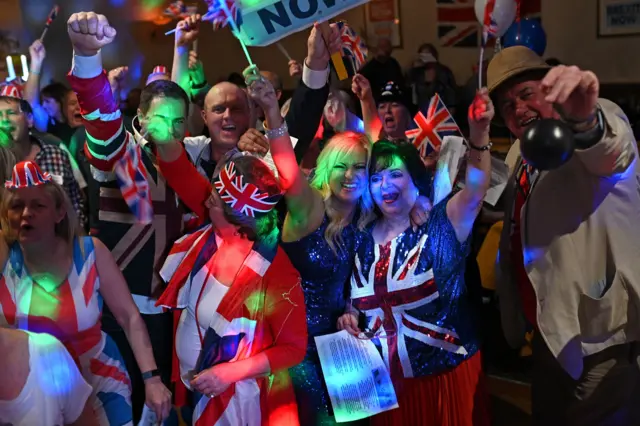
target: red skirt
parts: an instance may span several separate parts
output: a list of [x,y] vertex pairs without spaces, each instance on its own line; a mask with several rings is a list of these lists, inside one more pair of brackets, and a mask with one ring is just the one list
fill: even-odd
[[371,418],[371,426],[391,426],[400,425],[423,426],[489,426],[491,422],[489,410],[489,398],[482,369],[481,353],[480,351],[454,369],[437,375],[414,378],[404,378],[400,386],[396,387],[399,408],[381,413]]

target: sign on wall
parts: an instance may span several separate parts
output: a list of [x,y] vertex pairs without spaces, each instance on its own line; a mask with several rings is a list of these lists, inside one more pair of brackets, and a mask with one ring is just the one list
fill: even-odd
[[379,38],[386,38],[390,40],[394,48],[402,48],[402,40],[400,18],[400,0],[371,0],[365,7],[365,29],[369,46],[375,46]]
[[598,27],[598,37],[617,36],[640,35],[640,0],[599,0]]

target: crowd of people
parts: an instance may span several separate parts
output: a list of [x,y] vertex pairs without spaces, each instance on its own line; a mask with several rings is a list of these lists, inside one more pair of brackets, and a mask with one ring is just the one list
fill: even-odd
[[[599,97],[599,81],[593,73],[562,65],[552,67],[528,47],[516,46],[499,51],[488,64],[486,87],[476,89],[465,115],[466,154],[457,185],[441,201],[433,201],[438,172],[439,150],[424,158],[407,137],[414,112],[438,93],[448,106],[456,104],[452,71],[439,63],[436,49],[426,44],[407,77],[392,57],[389,40],[381,40],[375,57],[351,80],[351,95],[332,87],[330,60],[342,43],[335,23],[325,35],[317,24],[310,30],[304,62],[290,61],[290,73],[300,78],[290,99],[284,99],[280,76],[252,66],[227,81],[210,86],[192,45],[199,35],[200,15],[193,15],[177,24],[172,68],[157,65],[144,87],[120,97],[126,66],[105,72],[100,51],[118,36],[106,17],[91,11],[69,16],[67,27],[73,49],[67,86],[56,82],[41,89],[39,77],[47,55],[41,40],[32,43],[29,79],[23,88],[9,82],[0,92],[0,210],[0,350],[5,360],[0,367],[0,425],[121,425],[138,423],[145,407],[160,420],[178,417],[195,425],[337,425],[314,338],[343,330],[357,338],[373,341],[389,372],[399,407],[347,425],[490,426],[492,419],[482,357],[483,345],[474,272],[473,236],[491,180],[491,123],[500,120],[518,140],[536,120],[561,119],[571,127],[576,145],[572,159],[556,170],[536,170],[519,155],[503,197],[505,207],[496,282],[504,333],[514,348],[522,347],[527,331],[534,329],[532,403],[534,423],[542,425],[640,425],[640,277],[634,256],[640,249],[638,148],[627,118],[617,105]],[[360,103],[349,108],[349,95]]]

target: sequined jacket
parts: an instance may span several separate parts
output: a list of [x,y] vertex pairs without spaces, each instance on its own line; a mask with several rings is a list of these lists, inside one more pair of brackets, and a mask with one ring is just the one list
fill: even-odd
[[351,282],[351,295],[353,307],[365,315],[367,328],[381,336],[373,340],[380,351],[394,379],[401,377],[417,377],[435,374],[454,368],[477,352],[478,342],[474,326],[474,315],[464,281],[466,260],[470,246],[470,239],[460,244],[446,213],[447,197],[433,208],[428,222],[414,231],[410,228],[385,245],[376,244],[370,232],[365,236],[358,250]]

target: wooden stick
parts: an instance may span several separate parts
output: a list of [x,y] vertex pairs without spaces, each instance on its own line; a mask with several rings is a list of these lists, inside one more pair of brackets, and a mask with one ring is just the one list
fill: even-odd
[[[340,51],[331,52],[331,60],[337,75],[340,81],[346,80],[349,76],[344,63],[342,55]],[[321,31],[327,49],[329,49],[328,41],[330,37],[331,29],[328,21],[326,21],[318,24]]]

